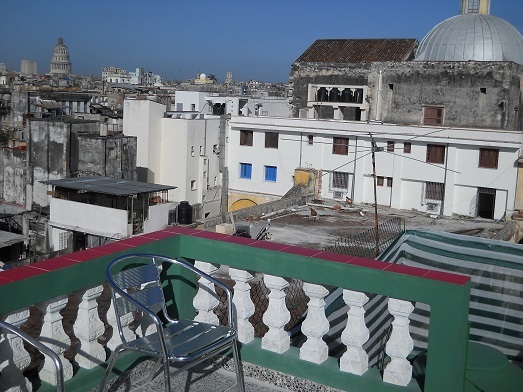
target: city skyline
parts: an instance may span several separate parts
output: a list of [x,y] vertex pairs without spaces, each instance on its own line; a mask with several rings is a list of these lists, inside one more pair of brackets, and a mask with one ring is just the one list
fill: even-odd
[[[421,40],[436,24],[459,13],[461,0],[439,1],[436,8],[433,2],[409,0],[394,3],[389,0],[356,1],[268,0],[261,2],[229,0],[221,2],[206,0],[198,2],[176,2],[164,0],[145,2],[136,0],[104,2],[97,0],[86,3],[71,3],[60,0],[47,3],[27,0],[8,0],[3,3],[3,21],[0,31],[5,38],[0,45],[0,63],[5,63],[9,70],[20,71],[20,60],[29,59],[37,61],[39,73],[48,73],[53,49],[61,36],[69,50],[73,74],[99,76],[103,67],[115,66],[133,72],[138,66],[158,74],[165,80],[184,80],[195,77],[199,73],[214,74],[220,82],[225,79],[226,72],[231,71],[235,81],[253,79],[266,82],[287,82],[291,64],[317,39],[342,38],[415,38]],[[519,0],[492,0],[491,14],[509,22],[521,33],[523,29],[523,3]]]

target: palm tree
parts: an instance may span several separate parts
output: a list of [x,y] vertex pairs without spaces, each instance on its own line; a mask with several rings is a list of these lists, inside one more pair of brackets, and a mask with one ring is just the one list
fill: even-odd
[[209,80],[213,81],[213,83],[216,83],[217,81],[217,79],[215,75],[214,74],[210,74],[208,77]]

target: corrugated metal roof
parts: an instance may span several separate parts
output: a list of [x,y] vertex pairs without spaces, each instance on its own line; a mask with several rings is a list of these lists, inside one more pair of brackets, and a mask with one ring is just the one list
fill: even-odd
[[371,62],[394,61],[396,62],[408,60],[413,54],[418,42],[417,39],[321,39],[315,41],[295,62],[316,62],[339,63],[354,63]]
[[100,176],[98,177],[83,177],[69,178],[57,180],[39,181],[42,183],[60,187],[85,191],[89,192],[110,194],[120,196],[127,196],[168,190],[178,188],[175,186],[170,186],[143,182],[121,179]]

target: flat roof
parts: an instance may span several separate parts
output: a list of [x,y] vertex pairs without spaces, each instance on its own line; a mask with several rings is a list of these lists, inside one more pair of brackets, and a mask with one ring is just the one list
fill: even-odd
[[157,184],[122,179],[100,176],[95,177],[78,177],[55,180],[39,181],[42,183],[59,187],[79,190],[97,193],[102,193],[120,196],[127,196],[161,191],[165,191],[177,188],[176,186],[172,186]]
[[29,238],[25,236],[18,234],[0,230],[0,248],[3,248],[18,243],[23,242]]

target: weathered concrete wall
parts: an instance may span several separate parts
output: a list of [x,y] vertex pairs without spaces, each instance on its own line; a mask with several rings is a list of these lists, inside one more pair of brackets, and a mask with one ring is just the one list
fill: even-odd
[[25,185],[27,166],[26,150],[17,149],[3,148],[0,151],[0,177],[1,197],[5,202],[10,203],[25,205],[26,199],[26,190]]
[[299,109],[307,107],[308,84],[357,85],[365,85],[369,88],[367,98],[370,108],[369,119],[393,123],[421,125],[423,120],[423,105],[445,107],[443,126],[497,129],[502,130],[523,130],[523,114],[518,116],[517,112],[522,113],[521,84],[523,77],[523,66],[510,62],[410,62],[396,63],[333,64],[329,63],[294,63],[291,68],[290,87],[292,93],[291,104],[292,117],[298,117]]
[[95,121],[48,119],[44,120],[34,119],[29,122],[29,150],[30,169],[28,185],[32,188],[30,205],[46,206],[50,202],[47,193],[47,186],[39,181],[70,177],[85,176],[104,176],[136,180],[136,137],[99,137],[99,123]]
[[77,165],[76,170],[72,175],[83,176],[104,176],[132,180],[136,180],[136,137],[123,137],[107,138],[90,135],[83,135],[73,134],[72,139],[72,154],[78,157],[76,161]]

